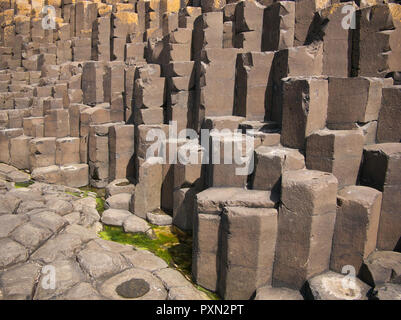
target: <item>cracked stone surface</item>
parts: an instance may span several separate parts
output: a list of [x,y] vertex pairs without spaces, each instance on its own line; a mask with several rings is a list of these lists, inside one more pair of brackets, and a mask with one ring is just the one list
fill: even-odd
[[[15,188],[7,184],[7,188],[0,189],[0,300],[7,299],[39,300],[43,299],[58,300],[151,299],[207,299],[206,295],[198,289],[179,272],[168,267],[166,262],[149,251],[141,250],[134,247],[100,239],[96,232],[99,228],[101,218],[96,209],[96,200],[90,196],[81,198],[67,193],[77,191],[67,187],[39,183],[35,183],[25,188]],[[149,225],[144,221],[131,221],[127,226],[138,232],[145,232]],[[119,286],[125,293],[126,298],[118,294],[116,290]],[[122,211],[127,216],[133,217],[132,213]],[[128,282],[133,279],[139,279],[134,282]],[[132,293],[135,298],[129,298]]]

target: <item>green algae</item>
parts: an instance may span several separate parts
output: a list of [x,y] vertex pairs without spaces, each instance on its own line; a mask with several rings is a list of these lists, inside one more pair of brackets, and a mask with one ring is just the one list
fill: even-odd
[[28,187],[34,183],[34,181],[32,180],[28,180],[30,181],[22,182],[15,182],[14,187],[17,188],[24,188]]
[[[105,240],[115,241],[119,243],[132,245],[139,249],[148,250],[164,260],[169,266],[174,268],[183,274],[188,280],[192,282],[191,274],[192,252],[192,234],[184,232],[173,226],[158,226],[150,224],[155,235],[154,239],[142,233],[125,233],[121,227],[108,226],[104,226],[103,231],[99,232],[100,237]],[[195,284],[194,284],[197,289],[205,293],[211,300],[219,300],[220,298],[215,294]]]

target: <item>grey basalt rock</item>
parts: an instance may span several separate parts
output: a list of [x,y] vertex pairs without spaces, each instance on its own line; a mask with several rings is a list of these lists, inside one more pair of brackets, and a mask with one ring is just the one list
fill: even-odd
[[305,294],[309,299],[318,300],[368,300],[368,293],[371,288],[366,284],[357,278],[337,273],[331,271],[327,271],[308,280],[306,285]]
[[135,215],[132,215],[128,217],[128,218],[124,220],[123,224],[123,228],[125,232],[136,233],[145,233],[149,230],[151,229],[150,225],[143,219]]
[[388,283],[380,285],[377,287],[375,287],[374,292],[372,298],[374,300],[401,300],[401,285],[397,284]]
[[256,295],[254,299],[255,300],[303,300],[303,298],[300,292],[298,291],[282,287],[276,288],[269,286],[265,286],[258,289],[257,288]]
[[159,279],[154,276],[148,271],[132,268],[134,269],[127,270],[112,277],[108,279],[101,284],[99,288],[100,293],[107,298],[114,299],[130,299],[128,298],[124,298],[119,295],[116,290],[121,284],[134,278],[137,279],[142,279],[148,283],[149,287],[149,291],[141,297],[131,299],[146,300],[164,300],[167,296],[167,292],[162,283]]
[[169,215],[161,211],[155,211],[153,212],[148,212],[146,216],[147,219],[150,223],[161,226],[171,225],[172,223],[172,217]]
[[101,219],[104,224],[114,226],[122,226],[125,220],[129,218],[132,214],[132,213],[126,210],[116,209],[108,209],[103,212],[102,217]]

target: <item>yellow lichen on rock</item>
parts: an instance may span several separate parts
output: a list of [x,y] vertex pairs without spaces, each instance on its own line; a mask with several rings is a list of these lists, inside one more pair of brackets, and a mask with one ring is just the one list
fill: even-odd
[[60,0],[46,0],[46,4],[49,5],[50,5],[56,8],[56,7],[59,8],[62,6],[62,1]]
[[321,10],[325,8],[326,8],[331,5],[331,0],[316,0],[315,4],[316,6],[316,10]]
[[137,13],[124,11],[121,11],[114,14],[114,15],[121,23],[130,24],[138,24],[138,17]]
[[134,11],[135,9],[133,4],[129,3],[119,3],[114,7],[116,7],[116,11],[118,12],[125,11]]
[[98,12],[99,16],[105,16],[109,14],[111,14],[112,10],[112,5],[110,5],[103,3],[99,3],[98,6]]
[[11,25],[13,22],[14,14],[14,10],[12,9],[8,9],[3,12],[2,26],[4,26]]
[[[170,13],[177,12],[180,10],[181,5],[181,1],[179,0],[162,0],[165,2],[164,6],[166,10],[166,12]],[[218,1],[220,0],[215,0]]]
[[392,15],[393,21],[396,21],[401,22],[401,5],[399,4],[394,3],[390,3],[388,4],[391,15]]
[[18,2],[20,3],[16,3],[15,7],[16,15],[24,15],[29,16],[31,12],[32,7],[31,6],[29,3],[24,3]]

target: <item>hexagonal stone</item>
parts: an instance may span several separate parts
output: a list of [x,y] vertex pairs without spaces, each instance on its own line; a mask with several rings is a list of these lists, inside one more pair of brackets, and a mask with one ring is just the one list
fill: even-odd
[[163,283],[167,289],[170,289],[174,287],[180,287],[185,286],[192,285],[189,280],[186,279],[179,271],[169,268],[166,268],[159,270],[154,273]]
[[108,209],[103,212],[102,217],[101,219],[104,224],[114,226],[122,226],[125,220],[132,215],[132,213],[126,210],[114,209]]
[[82,211],[84,207],[89,207],[95,209],[96,209],[97,204],[96,203],[96,199],[91,197],[85,197],[75,201],[72,203],[74,212],[75,211]]
[[106,208],[117,209],[125,210],[129,210],[131,198],[131,194],[129,193],[120,193],[112,196],[108,198],[107,199],[105,204]]
[[0,196],[0,215],[7,214],[12,214],[16,212],[16,210],[21,202],[22,200],[17,197],[14,196],[9,193],[3,196]]
[[63,216],[67,221],[70,225],[77,225],[80,221],[81,213],[77,211],[74,211],[70,213]]
[[12,196],[16,197],[24,201],[39,201],[43,200],[42,192],[37,190],[33,190],[32,188],[18,188],[10,190],[9,195]]
[[0,268],[4,268],[17,263],[26,261],[28,258],[28,250],[20,244],[10,239],[6,238],[0,240]]
[[38,264],[28,263],[13,268],[8,270],[1,275],[0,280],[3,286],[3,294],[5,299],[12,299],[14,300],[19,299],[24,300],[28,300],[32,299],[33,290],[37,277],[40,272],[41,268]]
[[401,285],[397,284],[388,283],[380,285],[374,289],[375,292],[373,298],[373,299],[380,300],[401,300]]
[[43,201],[23,201],[19,206],[16,213],[19,214],[26,214],[36,209],[45,209],[46,207],[46,206]]
[[85,227],[91,226],[95,224],[96,222],[100,221],[100,216],[98,212],[95,208],[84,206],[82,209],[80,217],[80,221],[79,224]]
[[161,211],[156,211],[158,212],[148,212],[146,217],[149,222],[153,224],[162,226],[171,225],[172,223],[172,216],[169,215]]
[[106,187],[106,195],[109,197],[118,194],[123,193],[127,193],[131,194],[133,193],[135,189],[135,185],[131,184],[130,183],[128,179],[122,178],[124,179],[117,179],[109,183]]
[[36,251],[31,255],[30,260],[38,261],[44,264],[48,264],[52,262],[57,259],[64,259],[72,257],[75,253],[81,246],[81,240],[79,236],[74,234],[60,234],[53,238],[48,241]]
[[79,253],[77,257],[80,264],[83,269],[91,276],[96,279],[105,276],[109,276],[116,273],[120,272],[129,267],[127,263],[121,255],[117,253],[102,250],[84,249]]
[[104,298],[100,296],[98,292],[94,289],[90,283],[85,282],[81,282],[70,289],[64,293],[54,298],[54,299],[61,300],[100,300],[104,299]]
[[152,272],[160,269],[165,268],[168,266],[166,262],[149,251],[137,249],[139,250],[134,250],[127,252],[122,253],[123,256],[136,268],[147,270]]
[[62,216],[66,215],[66,214],[70,213],[74,210],[73,206],[69,201],[61,200],[57,200],[55,201],[51,201],[47,203],[47,205],[49,209],[54,211],[58,214]]
[[68,224],[67,220],[55,213],[51,211],[43,211],[31,216],[31,222],[41,227],[50,229],[52,232],[56,233],[60,231],[64,226]]
[[[101,285],[99,290],[102,295],[108,298],[113,299],[145,300],[164,300],[167,296],[167,292],[164,287],[161,281],[149,272],[144,270],[138,269],[129,269],[112,277],[107,280]],[[119,295],[116,290],[118,286],[127,281],[134,279],[142,279],[148,283],[149,287],[149,291],[144,295],[140,297],[136,298],[124,298]]]
[[98,235],[94,232],[86,228],[79,225],[74,224],[72,225],[67,226],[63,232],[63,234],[77,235],[83,243],[85,243],[91,240],[99,238],[98,237]]
[[47,284],[48,273],[43,273],[39,279],[38,284],[34,298],[36,300],[46,300],[54,296],[61,294],[78,283],[87,279],[81,270],[76,262],[72,260],[57,260],[50,265],[54,267],[55,275],[55,285],[54,289],[45,287],[43,284]]
[[113,252],[118,253],[128,252],[133,251],[134,247],[130,245],[121,244],[116,242],[104,240],[99,238],[92,241],[88,242],[86,248],[90,249],[99,250],[104,250]]
[[145,233],[151,228],[149,224],[143,219],[135,215],[130,215],[123,223],[123,227],[125,232],[136,233]]
[[365,282],[372,286],[376,286],[382,284],[386,282],[390,282],[394,283],[401,284],[401,253],[393,251],[375,251],[365,259],[360,272],[360,278]]
[[270,286],[265,286],[258,289],[257,288],[255,299],[253,300],[304,300],[302,296],[299,291],[294,290],[282,287],[283,288],[274,288]]
[[370,290],[370,287],[357,278],[350,279],[354,281],[347,281],[351,277],[346,275],[328,271],[312,278],[307,281],[307,297],[316,300],[366,300],[368,291]]
[[28,222],[19,227],[11,233],[11,238],[16,241],[20,243],[32,251],[34,250],[48,239],[53,234],[50,230],[36,225],[30,222]]
[[28,217],[24,215],[5,214],[0,216],[0,238],[6,237],[16,228],[28,220]]
[[168,300],[210,300],[205,293],[195,289],[193,286],[185,286],[183,287],[174,287],[169,290],[168,296]]

